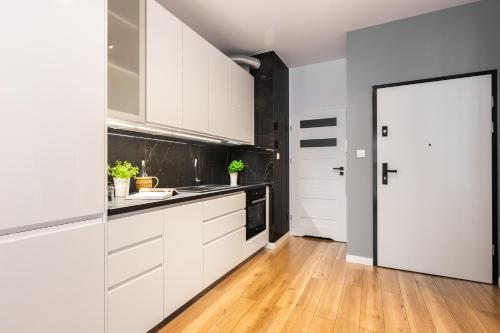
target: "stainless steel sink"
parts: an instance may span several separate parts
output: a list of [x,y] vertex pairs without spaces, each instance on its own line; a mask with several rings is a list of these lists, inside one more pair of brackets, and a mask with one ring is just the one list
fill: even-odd
[[206,184],[208,185],[188,186],[184,187],[176,188],[176,191],[181,192],[201,193],[205,192],[216,191],[226,189],[230,187],[229,185],[228,185]]

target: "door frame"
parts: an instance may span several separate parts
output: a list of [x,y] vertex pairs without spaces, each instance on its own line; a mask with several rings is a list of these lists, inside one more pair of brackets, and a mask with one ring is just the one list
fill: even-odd
[[378,211],[377,192],[378,177],[377,170],[377,95],[378,89],[398,86],[419,84],[440,81],[450,80],[477,76],[492,75],[492,93],[493,97],[492,118],[493,127],[492,140],[492,235],[492,243],[495,250],[492,256],[492,270],[493,276],[492,280],[494,285],[498,285],[499,280],[498,273],[498,249],[497,245],[498,235],[498,185],[497,176],[498,172],[497,167],[497,77],[497,70],[492,70],[475,72],[417,80],[399,82],[372,86],[372,149],[373,159],[372,163],[373,183],[372,187],[373,191],[373,265],[378,267],[377,260],[378,233],[377,226],[377,215]]

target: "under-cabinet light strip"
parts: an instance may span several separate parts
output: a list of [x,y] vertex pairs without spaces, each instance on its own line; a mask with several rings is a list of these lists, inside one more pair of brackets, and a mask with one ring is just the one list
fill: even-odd
[[121,128],[130,129],[134,129],[147,132],[151,132],[179,137],[189,138],[199,140],[216,143],[222,143],[223,141],[219,139],[210,138],[201,136],[194,135],[178,132],[169,131],[150,127],[140,126],[133,125],[122,122],[115,121],[111,119],[107,121],[108,126],[115,126]]

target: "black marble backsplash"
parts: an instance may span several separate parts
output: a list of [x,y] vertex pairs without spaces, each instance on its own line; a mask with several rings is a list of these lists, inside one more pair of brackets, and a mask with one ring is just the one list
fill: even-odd
[[[247,167],[240,175],[239,184],[248,184],[273,181],[273,152],[263,149],[259,149],[252,146],[227,146],[214,144],[146,134],[120,130],[108,129],[108,163],[113,165],[116,160],[122,161],[126,160],[140,167],[142,159],[146,161],[146,168],[149,176],[155,176],[159,178],[159,187],[177,187],[194,185],[195,173],[194,160],[198,159],[197,173],[203,184],[229,184],[229,177],[227,173],[227,167],[231,160],[240,159],[244,161]],[[131,180],[131,191],[135,191],[135,184]],[[111,176],[108,181],[112,181]]]

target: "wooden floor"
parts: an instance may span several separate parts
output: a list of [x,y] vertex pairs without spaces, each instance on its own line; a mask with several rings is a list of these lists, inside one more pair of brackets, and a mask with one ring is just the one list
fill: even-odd
[[500,332],[500,290],[496,287],[487,285],[350,263],[346,262],[346,244],[305,238],[292,237],[276,251],[265,250],[246,263],[159,331],[163,333],[170,332],[385,332]]

